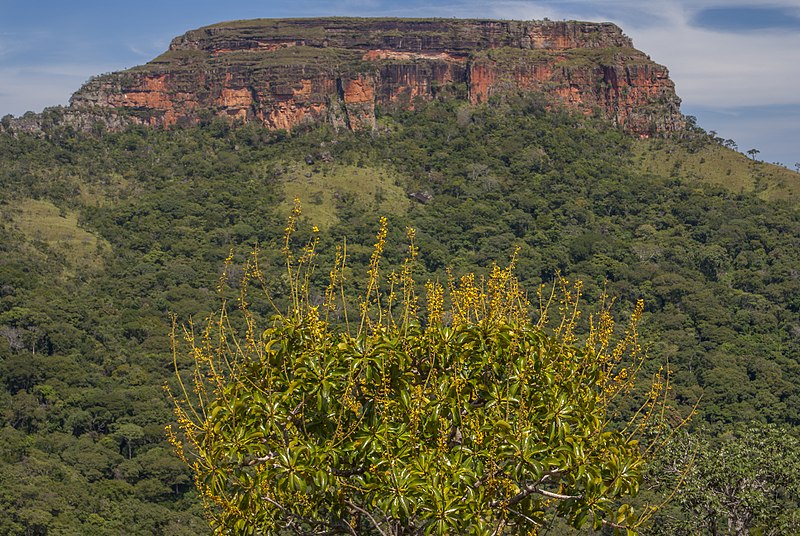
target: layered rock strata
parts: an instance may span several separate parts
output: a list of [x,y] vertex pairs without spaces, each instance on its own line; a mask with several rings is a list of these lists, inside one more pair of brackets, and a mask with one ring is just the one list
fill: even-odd
[[85,84],[71,99],[70,110],[122,110],[129,121],[156,126],[192,124],[208,117],[220,116],[246,122],[257,121],[272,129],[292,129],[301,124],[328,121],[339,127],[364,130],[376,127],[376,107],[412,109],[419,102],[441,97],[464,98],[476,105],[509,91],[542,92],[550,101],[587,114],[599,113],[633,134],[648,135],[681,129],[684,124],[675,90],[667,70],[636,49],[618,27],[609,23],[425,19],[329,19],[264,19],[223,23],[188,32],[172,41],[168,51],[147,64],[129,70],[96,77]]

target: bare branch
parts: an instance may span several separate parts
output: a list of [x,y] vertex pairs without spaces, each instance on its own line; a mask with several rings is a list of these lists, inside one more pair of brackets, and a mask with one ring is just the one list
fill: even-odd
[[[304,517],[293,513],[288,509],[267,495],[260,497],[287,514],[288,518],[288,526],[295,523],[295,519],[316,527],[327,527],[334,530],[339,525],[323,521],[320,521]],[[332,532],[334,535],[336,532]]]
[[250,460],[243,465],[250,466],[256,465],[258,464],[265,463],[274,459],[278,456],[274,453],[271,453],[262,457],[258,457]]
[[576,495],[567,495],[559,494],[538,489],[534,489],[533,492],[537,493],[549,498],[552,498],[561,500],[580,499],[584,498],[584,494]]
[[606,525],[613,528],[618,529],[624,530],[629,528],[629,527],[615,523],[612,522],[605,519],[602,519],[603,526],[604,525]]
[[345,528],[346,532],[352,536],[358,536],[358,534],[355,530],[348,522],[344,521],[342,521],[339,525]]
[[366,516],[370,521],[378,532],[383,536],[388,536],[382,529],[378,523],[372,515],[368,512],[349,500],[344,503],[350,507]]
[[530,484],[520,485],[521,491],[516,495],[507,500],[501,500],[493,501],[489,506],[496,507],[503,505],[508,506],[512,506],[520,502],[530,495],[535,493],[547,497],[561,500],[578,499],[582,499],[584,495],[564,495],[540,489],[539,486],[554,477],[563,475],[566,472],[562,470],[552,470],[544,474],[537,482]]
[[501,535],[506,523],[504,519],[500,519],[498,524],[493,533],[492,536],[496,536]]
[[530,523],[535,525],[536,526],[540,526],[540,523],[539,523],[526,515],[510,508],[508,508],[508,511],[513,514],[523,518],[524,519]]

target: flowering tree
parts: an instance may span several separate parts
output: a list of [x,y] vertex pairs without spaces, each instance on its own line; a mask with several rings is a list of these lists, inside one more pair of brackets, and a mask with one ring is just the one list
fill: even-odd
[[[606,308],[592,319],[589,335],[580,345],[575,334],[580,288],[562,280],[550,297],[540,294],[541,312],[536,323],[529,319],[529,305],[514,276],[513,267],[495,268],[484,282],[470,275],[449,282],[448,291],[434,282],[426,285],[426,306],[418,310],[411,270],[417,253],[412,240],[403,270],[388,277],[388,289],[382,292],[379,267],[387,230],[383,220],[372,259],[358,327],[335,329],[326,319],[327,313],[340,306],[344,253],[339,253],[322,306],[308,304],[308,274],[317,241],[308,245],[298,260],[289,253],[289,242],[299,210],[288,225],[285,249],[289,279],[293,282],[293,307],[265,329],[259,328],[246,308],[247,281],[261,276],[255,260],[248,265],[239,309],[247,327],[237,336],[224,306],[199,334],[186,330],[188,346],[196,363],[193,389],[183,386],[174,397],[181,433],[172,439],[183,459],[191,465],[214,527],[220,533],[243,534],[492,534],[534,532],[554,514],[576,527],[610,525],[633,533],[652,510],[636,511],[622,499],[636,495],[648,449],[656,444],[640,445],[638,436],[664,391],[658,378],[642,406],[626,426],[610,428],[611,404],[629,393],[642,359],[635,332],[643,304],[637,304],[626,332],[613,344],[614,323]],[[548,303],[558,303],[562,317],[549,329]]]

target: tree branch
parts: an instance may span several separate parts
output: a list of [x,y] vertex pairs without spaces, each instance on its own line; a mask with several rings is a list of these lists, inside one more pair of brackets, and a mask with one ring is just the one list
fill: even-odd
[[624,530],[629,528],[629,527],[615,523],[612,522],[605,519],[602,519],[603,526],[604,525],[606,525],[613,528],[618,529]]
[[579,499],[585,498],[583,494],[577,495],[567,495],[559,494],[538,489],[534,489],[533,492],[540,494],[546,497],[562,500]]
[[501,534],[503,529],[504,529],[506,523],[504,519],[500,519],[497,526],[492,534],[492,536],[497,536]]
[[501,505],[512,506],[520,502],[530,495],[536,493],[547,497],[561,500],[580,499],[584,497],[583,495],[564,495],[540,489],[539,486],[547,481],[552,477],[563,475],[565,471],[557,470],[546,472],[537,482],[530,484],[520,485],[521,491],[516,495],[507,500],[498,500],[490,503],[490,507],[496,507]]
[[540,526],[540,523],[539,523],[526,515],[519,512],[508,507],[508,511],[511,513],[521,517],[530,523],[535,525],[536,526]]
[[279,509],[287,516],[288,524],[289,525],[295,524],[296,519],[297,520],[315,527],[327,527],[335,530],[338,525],[323,521],[320,521],[308,518],[295,514],[278,502],[266,495],[260,497]]
[[335,476],[346,477],[363,474],[367,472],[369,468],[369,465],[363,465],[363,466],[346,469],[339,469],[331,467],[329,472]]
[[243,465],[247,466],[251,466],[270,461],[276,458],[278,456],[274,453],[271,453],[262,457],[258,457],[250,460]]
[[368,512],[349,500],[346,500],[345,504],[362,514],[366,516],[370,521],[378,532],[383,536],[388,536],[382,529],[378,523],[372,515]]

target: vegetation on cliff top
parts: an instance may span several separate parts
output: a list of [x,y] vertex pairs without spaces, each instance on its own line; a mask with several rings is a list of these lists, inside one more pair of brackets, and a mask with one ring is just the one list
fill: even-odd
[[542,28],[563,27],[583,27],[596,30],[595,34],[603,32],[622,36],[621,28],[612,23],[596,23],[572,20],[568,21],[552,21],[548,20],[532,21],[485,19],[417,18],[375,17],[364,18],[354,17],[317,17],[318,18],[272,19],[268,18],[228,21],[215,24],[187,32],[184,37],[215,40],[218,36],[231,37],[256,37],[268,32],[270,36],[302,39],[306,37],[317,38],[325,34],[328,28],[337,31],[349,31],[357,35],[369,35],[365,28],[372,30],[391,30],[391,26],[402,27],[404,35],[416,36],[423,35],[451,37],[458,34],[469,35],[469,28],[494,27],[502,29],[512,27],[520,28],[537,26]]

